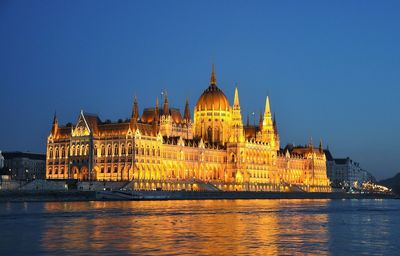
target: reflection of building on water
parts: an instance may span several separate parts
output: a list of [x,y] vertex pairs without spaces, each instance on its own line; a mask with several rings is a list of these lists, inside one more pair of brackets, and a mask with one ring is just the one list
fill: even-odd
[[144,109],[140,117],[138,103],[135,97],[130,119],[115,122],[108,121],[102,122],[97,115],[81,112],[75,125],[60,126],[55,116],[47,145],[47,163],[46,178],[51,179],[62,179],[131,181],[127,186],[137,189],[190,190],[285,191],[330,191],[329,182],[326,175],[326,161],[322,146],[316,148],[312,145],[301,147],[288,146],[284,149],[280,149],[280,140],[275,119],[271,113],[269,96],[266,99],[265,108],[258,125],[243,124],[242,119],[238,88],[235,88],[233,106],[217,85],[213,67],[209,85],[199,98],[195,107],[193,121],[190,115],[189,104],[187,99],[183,116],[179,110],[170,106],[166,92],[161,107],[157,99],[155,107]]
[[64,203],[56,202],[43,204],[43,213],[52,218],[40,218],[41,227],[40,244],[44,254],[56,254],[61,251],[76,254],[85,254],[88,250],[94,254],[105,254],[112,252],[123,255],[127,254],[150,255],[156,254],[171,255],[224,255],[228,254],[243,255],[281,255],[304,254],[319,255],[325,251],[330,240],[328,231],[329,221],[327,207],[330,200],[212,200],[197,201],[185,200],[177,204],[173,201],[99,202],[70,202]]

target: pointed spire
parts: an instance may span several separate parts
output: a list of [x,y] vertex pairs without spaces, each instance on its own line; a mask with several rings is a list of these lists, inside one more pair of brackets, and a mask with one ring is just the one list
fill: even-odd
[[276,116],[275,112],[274,111],[273,120],[273,126],[275,134],[279,133],[278,132],[277,129]]
[[135,123],[138,119],[139,113],[138,104],[136,96],[134,96],[134,102],[133,104],[131,118],[131,122],[135,121]]
[[188,100],[188,97],[186,97],[186,100],[184,114],[184,119],[188,124],[190,120],[190,112]]
[[164,96],[164,100],[163,111],[163,115],[169,115],[169,106],[167,93],[165,91]]
[[234,101],[233,108],[236,109],[240,109],[239,96],[237,84],[236,85],[234,95]]
[[212,64],[212,71],[210,79],[210,86],[212,85],[216,86],[217,84],[215,74],[214,68],[214,64]]
[[322,137],[320,140],[319,148],[320,152],[323,152],[323,146]]
[[56,110],[54,113],[53,120],[53,124],[52,122],[53,125],[58,124],[57,116],[56,115]]
[[53,135],[57,133],[58,127],[58,122],[56,114],[56,112],[54,112],[54,115],[52,125],[52,133]]
[[269,96],[267,96],[266,99],[265,110],[265,114],[271,114],[270,107],[270,103]]

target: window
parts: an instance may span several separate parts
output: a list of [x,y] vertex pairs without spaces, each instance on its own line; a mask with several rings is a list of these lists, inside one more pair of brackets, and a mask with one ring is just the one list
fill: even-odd
[[111,145],[108,145],[107,152],[108,156],[111,156],[112,154],[112,150]]
[[132,145],[130,144],[128,144],[128,155],[132,155]]
[[125,156],[126,155],[126,151],[125,146],[123,143],[121,146],[121,154]]
[[114,146],[114,156],[118,156],[119,152],[118,151],[118,146],[116,143]]

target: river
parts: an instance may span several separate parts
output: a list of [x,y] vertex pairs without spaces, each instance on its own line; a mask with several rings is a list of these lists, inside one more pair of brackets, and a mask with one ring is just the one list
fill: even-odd
[[400,250],[400,200],[384,200],[223,200],[181,201],[67,202],[0,203],[0,255],[100,255],[213,255],[302,255],[306,254],[319,255],[398,255]]

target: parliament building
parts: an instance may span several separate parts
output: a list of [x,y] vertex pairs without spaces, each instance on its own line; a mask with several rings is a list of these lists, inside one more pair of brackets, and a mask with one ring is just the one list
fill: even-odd
[[55,115],[47,143],[46,166],[46,179],[74,179],[82,181],[126,181],[125,188],[139,190],[187,190],[228,191],[305,191],[309,192],[330,191],[329,181],[327,177],[326,158],[321,144],[315,148],[311,142],[308,146],[297,147],[289,145],[282,150],[276,122],[271,113],[269,96],[266,97],[265,108],[258,125],[250,125],[247,117],[247,123],[243,125],[238,88],[235,88],[232,106],[224,93],[218,86],[213,66],[209,85],[199,97],[192,118],[187,98],[183,116],[180,110],[169,105],[168,96],[164,93],[161,106],[157,100],[154,107],[146,108],[139,115],[139,104],[135,97],[130,119],[118,122],[102,121],[98,116],[81,111],[76,123],[72,125],[60,126]]

